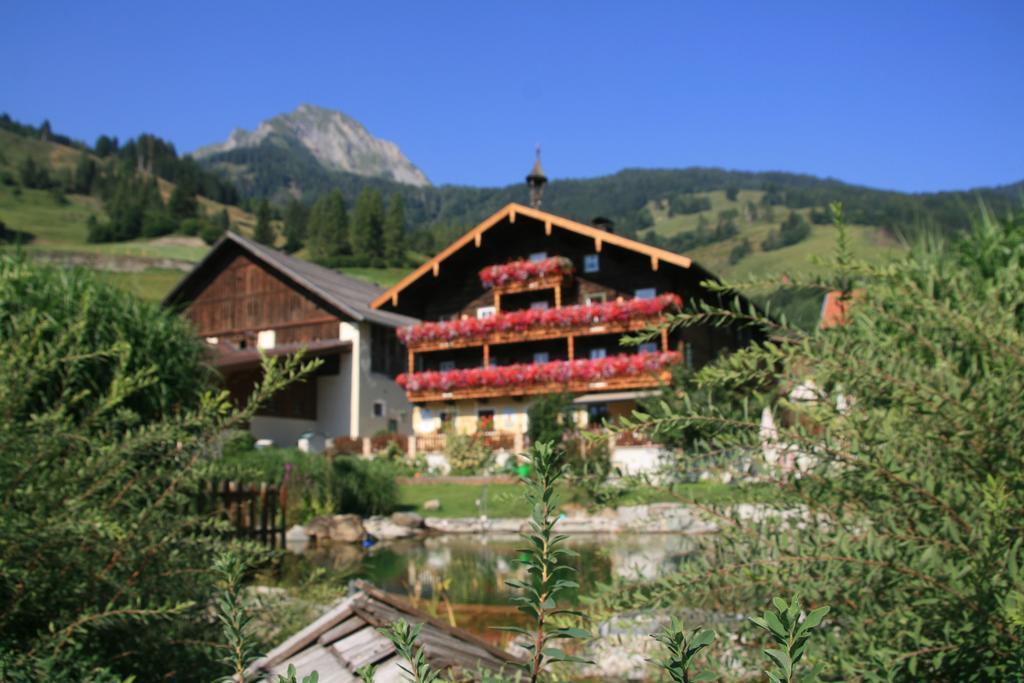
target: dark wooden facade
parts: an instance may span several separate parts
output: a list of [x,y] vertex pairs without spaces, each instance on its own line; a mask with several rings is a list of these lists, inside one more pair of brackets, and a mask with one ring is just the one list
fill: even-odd
[[244,348],[252,343],[259,330],[275,330],[277,346],[338,338],[340,319],[293,286],[247,255],[240,253],[233,256],[226,264],[186,307],[184,314],[194,325],[200,336],[217,338]]
[[[700,284],[713,276],[685,257],[653,248],[593,227],[576,224],[553,215],[512,205],[469,233],[376,301],[375,306],[421,319],[435,321],[477,317],[484,308],[494,307],[500,313],[539,307],[554,308],[672,293],[681,296],[684,306],[718,297]],[[539,353],[554,361],[587,358],[592,349],[610,355],[636,352],[636,346],[622,346],[621,334],[647,326],[648,321],[635,325],[600,325],[571,330],[531,330],[521,333],[508,333],[484,340],[460,341],[410,346],[410,371],[419,371],[531,362]],[[482,285],[478,273],[487,266],[516,260],[558,256],[570,259],[576,272],[563,281],[515,292],[497,292]],[[749,335],[738,329],[709,327],[679,329],[663,335],[656,341],[658,351],[678,351],[687,364],[697,368],[723,352],[737,348],[749,341]],[[502,395],[500,388],[497,393],[477,390],[450,391],[450,398],[476,398]],[[409,395],[412,401],[431,400],[435,397]],[[651,377],[645,384],[655,386],[658,379]],[[571,387],[578,392],[593,390],[587,387]]]

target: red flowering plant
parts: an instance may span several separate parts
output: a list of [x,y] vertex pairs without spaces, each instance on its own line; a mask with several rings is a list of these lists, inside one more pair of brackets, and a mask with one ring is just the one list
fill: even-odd
[[481,282],[485,288],[491,288],[515,282],[526,282],[533,279],[537,279],[556,274],[569,275],[575,271],[572,262],[566,257],[555,256],[537,261],[522,259],[503,264],[491,265],[481,270],[479,274]]
[[623,354],[597,359],[586,359],[529,364],[519,364],[438,371],[428,371],[409,374],[400,374],[396,379],[397,383],[410,392],[446,392],[454,389],[508,387],[519,387],[542,384],[563,384],[576,381],[592,382],[610,378],[636,376],[660,370],[669,365],[680,362],[682,356],[677,352],[644,352],[635,354]]
[[680,296],[673,294],[664,294],[652,299],[635,299],[541,310],[532,309],[503,313],[484,319],[469,318],[460,320],[437,322],[425,322],[397,330],[399,339],[404,343],[482,339],[494,333],[522,332],[532,329],[567,329],[611,323],[620,323],[655,317],[666,311],[677,310],[682,306]]

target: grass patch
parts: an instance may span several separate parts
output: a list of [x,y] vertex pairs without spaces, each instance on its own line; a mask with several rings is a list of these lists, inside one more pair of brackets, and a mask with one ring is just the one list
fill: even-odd
[[[474,517],[484,514],[491,518],[512,517],[526,517],[530,514],[529,506],[524,497],[525,489],[521,484],[497,484],[475,485],[452,483],[399,485],[398,504],[400,508],[414,511],[426,517]],[[717,482],[675,484],[671,489],[650,487],[633,489],[619,499],[618,505],[634,505],[664,502],[674,502],[713,505],[765,502],[777,495],[777,488],[766,485],[730,485]],[[562,503],[579,499],[578,491],[563,486],[558,493]],[[423,503],[433,499],[441,501],[441,509],[434,511],[423,510]]]
[[124,272],[98,271],[97,276],[103,281],[108,282],[121,289],[149,301],[161,301],[171,288],[179,282],[185,274],[178,270],[148,269],[141,272]]

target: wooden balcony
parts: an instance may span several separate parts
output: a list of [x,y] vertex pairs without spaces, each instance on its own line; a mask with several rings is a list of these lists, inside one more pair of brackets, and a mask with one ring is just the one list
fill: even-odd
[[408,391],[407,396],[410,401],[415,403],[509,397],[520,397],[568,392],[573,393],[588,393],[598,391],[615,391],[656,388],[668,382],[671,376],[669,371],[663,370],[657,372],[631,376],[613,377],[592,381],[572,380],[568,382],[496,387],[469,387],[454,389],[447,391]]
[[520,331],[494,332],[484,336],[468,338],[457,338],[449,340],[436,340],[410,341],[406,343],[408,351],[416,353],[515,343],[609,334],[623,334],[643,330],[660,322],[661,316],[655,318],[639,319],[617,322],[605,322],[588,325],[580,325],[569,327],[539,327]]
[[518,293],[551,289],[563,288],[571,284],[573,276],[572,273],[553,273],[546,276],[533,278],[523,281],[513,281],[501,284],[494,285],[493,290],[496,295],[514,294]]

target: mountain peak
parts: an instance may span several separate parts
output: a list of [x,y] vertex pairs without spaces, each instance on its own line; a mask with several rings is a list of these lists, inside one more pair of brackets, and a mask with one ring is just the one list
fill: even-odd
[[231,150],[255,147],[268,143],[305,148],[327,170],[342,171],[368,177],[378,177],[416,186],[425,186],[431,184],[424,173],[403,155],[395,143],[374,137],[362,124],[342,112],[303,102],[291,113],[281,114],[262,122],[254,132],[236,128],[225,142],[198,149],[194,154],[197,159],[209,158]]

